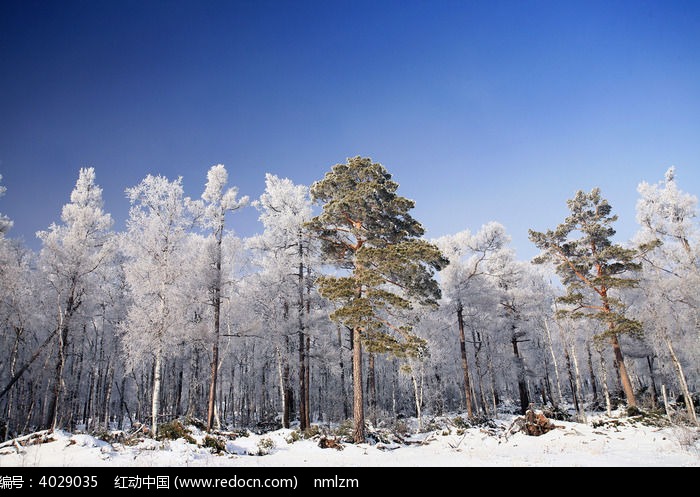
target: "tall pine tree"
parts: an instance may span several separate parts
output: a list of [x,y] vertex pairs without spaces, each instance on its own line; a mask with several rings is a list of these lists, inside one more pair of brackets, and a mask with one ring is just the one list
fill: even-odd
[[635,261],[640,255],[639,250],[625,248],[611,241],[616,232],[612,226],[618,217],[611,214],[612,208],[606,199],[602,198],[599,188],[595,188],[589,193],[578,191],[573,199],[566,201],[571,214],[554,230],[549,230],[545,233],[529,230],[529,238],[543,253],[532,261],[537,264],[552,262],[568,292],[558,300],[567,305],[567,309],[560,312],[574,318],[591,317],[604,323],[606,330],[599,338],[606,338],[610,340],[618,370],[622,388],[629,406],[636,406],[635,394],[625,364],[619,338],[620,334],[640,334],[642,328],[641,323],[625,316],[623,303],[613,294],[617,291],[635,286],[639,281],[625,274],[640,272],[641,264]]
[[399,317],[415,303],[436,306],[441,294],[433,272],[446,266],[447,262],[437,247],[420,238],[425,230],[408,212],[415,206],[413,201],[397,195],[398,185],[382,165],[358,156],[347,160],[347,164],[338,164],[321,180],[311,186],[312,200],[323,203],[323,212],[310,221],[309,226],[321,241],[322,251],[339,270],[336,274],[319,277],[318,284],[320,294],[335,303],[336,307],[330,318],[352,331],[354,442],[364,442],[365,436],[362,379],[362,345],[370,343],[374,352],[389,352],[402,356],[417,354],[425,347],[425,342],[413,333],[410,321]]

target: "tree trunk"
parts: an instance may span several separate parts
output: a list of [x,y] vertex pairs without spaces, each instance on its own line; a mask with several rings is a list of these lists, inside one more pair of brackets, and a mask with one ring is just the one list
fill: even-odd
[[221,286],[222,246],[223,226],[219,226],[215,235],[216,239],[215,270],[214,294],[212,303],[214,308],[214,317],[213,340],[210,383],[207,414],[207,431],[211,431],[213,427],[215,410],[216,396],[216,389],[218,376],[220,323],[221,299]]
[[310,375],[311,371],[310,362],[310,335],[306,332],[306,340],[305,369],[305,404],[305,411],[307,416],[306,423],[310,426],[311,413],[310,404]]
[[308,397],[307,369],[306,352],[306,341],[304,321],[304,276],[303,253],[303,246],[300,239],[298,247],[299,251],[298,280],[297,284],[298,298],[297,306],[298,330],[298,338],[299,342],[298,346],[299,376],[299,407],[300,429],[302,431],[307,430],[310,425],[310,414],[308,411],[309,404]]
[[484,386],[484,377],[486,373],[483,372],[480,357],[480,351],[482,346],[480,334],[472,326],[471,329],[472,341],[474,349],[474,361],[476,372],[478,388],[479,390],[477,398],[477,408],[479,408],[484,415],[488,412],[485,389]]
[[581,412],[581,408],[579,400],[579,395],[577,389],[577,384],[575,380],[574,373],[572,366],[572,362],[568,346],[565,342],[564,351],[565,357],[568,374],[570,389],[571,389],[575,410],[579,416]]
[[58,413],[60,405],[60,399],[63,389],[63,371],[65,364],[66,353],[68,342],[68,325],[64,322],[61,327],[61,331],[58,335],[58,357],[55,372],[55,381],[53,393],[49,406],[48,414],[50,417],[47,424],[50,430],[54,430],[58,427],[59,419]]
[[654,360],[653,356],[647,355],[646,360],[647,358],[647,363],[649,370],[651,386],[651,399],[652,407],[656,409],[658,397],[658,390],[657,392],[655,377],[653,365]]
[[550,329],[549,328],[547,318],[544,321],[545,326],[545,330],[547,334],[547,340],[550,353],[553,362],[558,399],[558,403],[562,402],[563,398],[562,392],[560,375],[557,361],[556,356],[554,352]]
[[594,374],[592,355],[590,344],[590,342],[587,342],[586,347],[587,347],[588,363],[590,379],[593,396],[592,401],[597,403],[598,399],[598,395],[595,375]]
[[299,401],[298,399],[299,407],[299,412],[300,430],[303,431],[309,429],[309,415],[306,409],[307,404],[306,401],[306,393],[307,388],[306,381],[306,371],[305,348],[305,337],[303,331],[299,330],[298,335],[299,345],[298,349],[299,359]]
[[415,371],[411,367],[411,378],[414,392],[414,396],[416,409],[416,414],[418,421],[418,427],[421,432],[423,428],[422,421],[422,388],[419,388],[418,383],[416,377]]
[[353,438],[355,443],[361,443],[365,442],[365,431],[362,376],[362,354],[361,331],[358,327],[353,330],[353,409],[354,425]]
[[611,401],[607,378],[607,369],[605,361],[603,354],[602,347],[600,343],[596,341],[594,345],[598,354],[601,369],[602,381],[602,385],[606,408],[607,415],[610,416],[612,415],[612,410]]
[[461,359],[461,363],[463,372],[463,384],[465,399],[465,404],[468,418],[472,418],[473,414],[471,390],[471,385],[469,373],[469,367],[467,359],[466,345],[463,316],[463,307],[461,303],[457,307],[457,312],[459,335]]
[[580,405],[581,409],[579,413],[579,421],[586,424],[586,419],[584,403],[585,399],[583,392],[581,377],[578,361],[575,348],[575,344],[572,339],[571,348],[571,353],[574,367],[577,390],[580,396]]
[[[276,347],[276,349],[278,360],[278,370],[280,382],[280,394],[282,401],[282,422],[283,428],[290,428],[291,412],[291,397],[290,374],[290,368],[288,362],[283,358],[279,347]],[[289,338],[285,337],[287,343]]]
[[512,343],[513,351],[517,364],[518,385],[521,409],[521,414],[525,414],[529,407],[530,401],[526,381],[526,374],[523,360],[519,353],[518,346],[518,341],[515,335],[515,327],[513,327],[513,334],[511,342]]
[[368,356],[368,363],[367,386],[369,401],[368,403],[370,420],[372,424],[376,426],[377,422],[377,394],[376,383],[375,360],[375,353],[370,352]]
[[625,364],[623,355],[617,335],[612,335],[611,342],[619,374],[621,385],[624,392],[628,406],[632,407],[636,407],[637,404],[632,384]]
[[157,350],[154,362],[153,381],[153,387],[151,409],[151,417],[152,421],[151,428],[153,436],[157,436],[158,418],[160,403],[161,377],[161,371],[162,351]]
[[684,372],[681,364],[677,356],[670,340],[666,334],[663,335],[674,366],[685,401],[686,409],[690,419],[695,425],[699,425],[697,417],[695,412],[695,408],[691,393],[689,390]]
[[667,418],[671,423],[673,422],[671,416],[671,409],[668,400],[665,383],[661,385],[663,386],[661,387],[664,405],[664,407],[666,414]]
[[338,327],[337,330],[339,353],[339,362],[340,376],[341,392],[343,404],[343,419],[349,419],[350,416],[348,398],[346,386],[345,373],[343,354],[342,333],[340,327]]
[[48,345],[58,332],[59,328],[54,329],[45,340],[36,350],[29,360],[15,373],[7,384],[0,393],[0,400],[10,391],[13,386],[40,355],[41,353]]

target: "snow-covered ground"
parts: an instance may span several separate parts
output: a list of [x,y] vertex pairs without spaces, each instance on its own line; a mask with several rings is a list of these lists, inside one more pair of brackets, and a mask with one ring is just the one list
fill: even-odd
[[[280,467],[322,466],[331,467],[503,466],[557,466],[564,467],[587,466],[656,466],[661,467],[700,466],[700,431],[696,428],[676,426],[649,426],[623,419],[601,425],[593,418],[586,424],[556,421],[557,428],[539,437],[516,433],[508,435],[506,431],[513,421],[514,416],[500,416],[493,425],[460,429],[444,417],[440,428],[404,437],[405,443],[342,444],[344,449],[320,448],[318,438],[294,440],[294,430],[283,429],[261,435],[251,434],[226,441],[226,451],[218,455],[205,448],[181,439],[170,441],[156,441],[145,437],[133,445],[105,442],[89,435],[58,432],[52,435],[53,441],[34,445],[4,444],[0,447],[0,467],[74,466],[159,467],[185,466]],[[204,433],[192,428],[192,436],[200,445],[203,441]]]

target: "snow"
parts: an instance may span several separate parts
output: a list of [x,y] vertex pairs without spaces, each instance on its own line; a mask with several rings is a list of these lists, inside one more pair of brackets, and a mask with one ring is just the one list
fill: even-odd
[[[622,420],[610,422],[609,418],[589,418],[587,424],[555,421],[556,429],[538,437],[518,433],[506,435],[515,416],[503,415],[494,421],[494,426],[459,429],[446,418],[438,419],[438,429],[406,436],[403,443],[343,444],[343,450],[319,448],[318,438],[294,440],[293,430],[283,429],[259,435],[240,436],[226,442],[226,451],[218,456],[208,449],[180,439],[173,441],[158,441],[144,437],[134,446],[106,442],[86,434],[73,434],[57,430],[53,435],[53,441],[34,445],[19,446],[6,442],[0,445],[0,467],[35,467],[58,466],[83,467],[107,466],[116,467],[424,467],[474,467],[478,466],[525,467],[550,466],[563,467],[700,467],[700,429],[680,426],[647,426],[641,423]],[[193,439],[201,445],[205,434],[191,427]],[[602,425],[596,421],[609,421]]]

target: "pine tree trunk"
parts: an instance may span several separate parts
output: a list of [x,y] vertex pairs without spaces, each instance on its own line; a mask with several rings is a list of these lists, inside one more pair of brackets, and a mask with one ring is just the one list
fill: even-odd
[[355,443],[361,443],[365,442],[365,431],[362,374],[362,354],[361,331],[358,327],[353,330],[353,409],[354,425],[353,438]]
[[632,407],[636,407],[637,404],[632,384],[625,364],[623,355],[617,335],[612,335],[611,342],[622,388],[624,392],[628,406]]
[[466,345],[463,316],[463,307],[461,303],[457,307],[457,312],[459,335],[461,359],[461,363],[463,372],[463,384],[465,399],[465,403],[468,419],[473,417],[471,389],[471,385],[469,373],[469,367],[467,359]]

